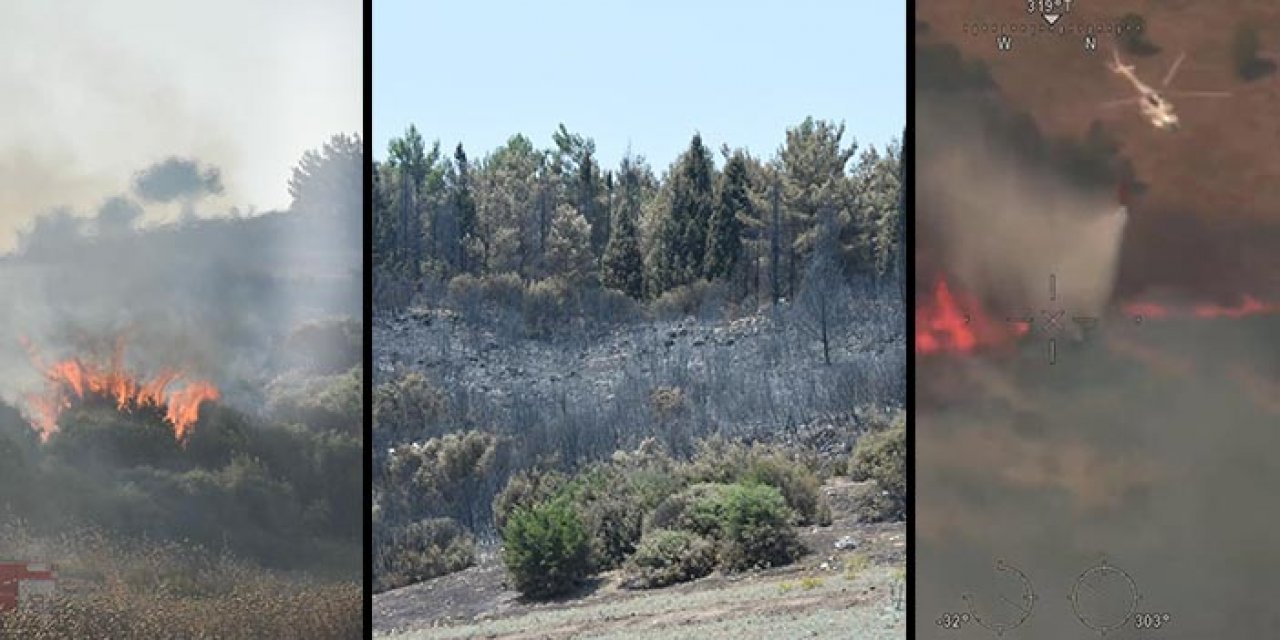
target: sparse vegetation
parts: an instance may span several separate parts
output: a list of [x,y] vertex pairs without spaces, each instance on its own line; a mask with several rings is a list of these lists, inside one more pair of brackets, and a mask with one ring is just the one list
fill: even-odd
[[1259,56],[1260,40],[1257,27],[1252,22],[1244,21],[1238,25],[1233,35],[1231,52],[1235,71],[1242,80],[1249,81],[1254,81],[1274,73],[1276,69],[1276,62]]
[[1117,37],[1122,47],[1127,53],[1138,56],[1153,56],[1162,50],[1149,39],[1147,25],[1145,17],[1136,13],[1128,13],[1121,17],[1118,23]]
[[855,480],[873,480],[875,490],[868,492],[859,508],[859,517],[865,521],[899,520],[905,516],[906,483],[906,431],[905,418],[901,418],[892,425],[882,431],[866,435],[859,443],[848,466],[850,476]]
[[96,530],[80,530],[51,537],[35,533],[18,523],[0,526],[0,557],[58,557],[61,588],[54,597],[20,610],[0,613],[0,637],[38,640],[140,638],[219,638],[245,640],[267,637],[302,640],[350,640],[363,637],[362,588],[358,582],[327,582],[274,573],[233,557],[174,542],[126,542]]
[[662,587],[703,577],[713,571],[716,564],[715,544],[690,531],[659,529],[648,532],[626,564],[623,584],[630,588],[644,589]]
[[864,553],[856,552],[847,556],[844,560],[844,577],[848,580],[854,580],[861,576],[866,569],[870,566],[870,560]]
[[412,584],[471,566],[475,560],[475,539],[460,527],[455,520],[444,518],[432,518],[408,525],[393,528],[379,536],[384,542],[376,550],[374,562],[375,568],[375,589],[379,591]]

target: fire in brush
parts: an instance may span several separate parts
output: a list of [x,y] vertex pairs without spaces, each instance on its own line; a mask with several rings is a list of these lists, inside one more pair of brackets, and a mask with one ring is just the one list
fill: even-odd
[[45,441],[58,429],[58,420],[61,413],[75,404],[98,401],[111,403],[119,411],[129,413],[145,410],[159,411],[173,429],[175,440],[185,444],[199,415],[202,403],[219,400],[219,389],[208,381],[188,379],[182,371],[166,370],[149,377],[129,370],[125,364],[125,342],[123,338],[117,340],[109,356],[105,358],[86,358],[75,357],[46,364],[29,341],[23,340],[33,363],[45,378],[45,390],[27,397],[34,416],[31,424]]
[[1126,315],[1146,319],[1157,320],[1179,318],[1194,318],[1207,319],[1226,318],[1237,319],[1251,316],[1280,314],[1280,303],[1265,302],[1258,298],[1250,295],[1244,295],[1235,304],[1202,303],[1181,307],[1145,301],[1135,302],[1124,305]]
[[917,301],[915,316],[915,350],[918,354],[929,355],[942,353],[967,354],[977,350],[1009,344],[1028,332],[1030,327],[1024,323],[1010,322],[994,318],[985,312],[977,297],[953,289],[945,278],[938,277],[929,295]]

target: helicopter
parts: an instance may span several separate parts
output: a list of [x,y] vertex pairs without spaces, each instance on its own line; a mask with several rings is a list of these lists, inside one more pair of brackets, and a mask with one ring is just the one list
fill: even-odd
[[[1157,129],[1167,131],[1178,131],[1181,125],[1173,106],[1166,96],[1172,96],[1194,98],[1218,98],[1231,97],[1229,92],[1201,91],[1170,91],[1162,94],[1138,78],[1134,66],[1124,64],[1117,51],[1112,49],[1113,61],[1109,66],[1112,71],[1128,80],[1139,95],[1110,101],[1103,103],[1103,107],[1110,107],[1137,104],[1142,115]],[[1165,89],[1175,76],[1186,56],[1184,51],[1173,63],[1164,77],[1160,86]]]

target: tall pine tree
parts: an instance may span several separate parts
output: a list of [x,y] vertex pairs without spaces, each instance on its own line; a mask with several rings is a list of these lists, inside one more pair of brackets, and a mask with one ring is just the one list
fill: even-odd
[[651,257],[651,281],[655,295],[686,284],[702,277],[703,259],[706,249],[707,230],[714,202],[714,196],[712,188],[714,168],[710,154],[703,144],[700,134],[695,134],[688,149],[678,158],[670,175],[671,185],[670,206],[660,224]]
[[475,267],[472,253],[477,231],[477,215],[476,204],[472,189],[469,161],[461,143],[456,146],[454,157],[455,173],[451,193],[452,208],[454,212],[457,229],[458,243],[456,250],[455,264],[460,273],[470,273]]
[[606,287],[620,291],[634,299],[641,299],[644,293],[644,268],[636,223],[640,210],[641,189],[639,168],[634,165],[630,157],[624,157],[619,174],[621,192],[621,200],[615,208],[609,240],[604,252],[602,264],[602,283]]
[[742,252],[742,220],[751,217],[750,187],[745,157],[739,152],[730,157],[726,164],[724,173],[720,181],[714,209],[708,226],[706,247],[703,264],[703,275],[710,280],[729,278],[738,268]]

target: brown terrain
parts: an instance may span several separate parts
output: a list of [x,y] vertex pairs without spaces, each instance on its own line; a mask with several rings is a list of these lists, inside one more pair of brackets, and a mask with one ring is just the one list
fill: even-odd
[[[1096,119],[1117,139],[1147,189],[1140,210],[1193,210],[1207,216],[1228,217],[1240,223],[1280,222],[1280,73],[1245,82],[1237,76],[1232,60],[1232,42],[1238,26],[1246,21],[1258,30],[1262,56],[1277,60],[1280,52],[1280,4],[1271,0],[1228,0],[1212,2],[1185,0],[1118,0],[1106,2],[1075,0],[1069,13],[1056,23],[1066,34],[1015,34],[1012,52],[998,52],[994,34],[966,32],[966,25],[1045,24],[1038,14],[1028,14],[1025,2],[934,0],[916,3],[918,21],[928,23],[918,42],[944,42],[957,46],[965,57],[985,61],[1006,100],[1018,110],[1031,113],[1042,130],[1051,136],[1081,137]],[[1171,91],[1228,91],[1233,95],[1226,99],[1170,98],[1184,126],[1172,134],[1153,128],[1134,107],[1104,108],[1101,103],[1134,94],[1128,84],[1106,67],[1114,36],[1100,36],[1097,51],[1086,53],[1077,28],[1089,24],[1111,25],[1130,12],[1146,18],[1145,37],[1161,50],[1149,56],[1124,55],[1144,82],[1157,87],[1177,55],[1186,51],[1187,59],[1169,87]]]

